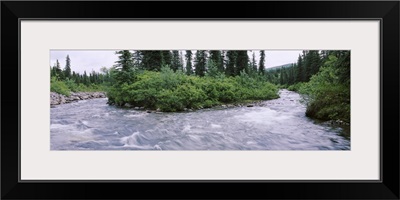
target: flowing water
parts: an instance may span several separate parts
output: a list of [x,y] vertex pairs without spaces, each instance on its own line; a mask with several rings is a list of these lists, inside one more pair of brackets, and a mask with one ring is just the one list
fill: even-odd
[[301,102],[302,98],[298,93],[280,89],[280,98],[263,102],[260,106],[248,107],[238,107],[222,109],[207,109],[191,112],[165,113],[148,113],[144,111],[122,108],[106,105],[107,99],[98,99],[86,100],[60,105],[51,109],[51,123],[50,127],[51,141],[51,150],[350,150],[349,127],[339,127],[317,122],[305,116],[305,106]]

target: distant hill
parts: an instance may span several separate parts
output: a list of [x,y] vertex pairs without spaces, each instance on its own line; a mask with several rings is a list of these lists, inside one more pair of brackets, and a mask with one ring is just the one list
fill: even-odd
[[267,68],[266,71],[274,70],[282,68],[284,68],[293,67],[291,66],[295,63],[290,63],[282,65],[271,67],[272,68]]

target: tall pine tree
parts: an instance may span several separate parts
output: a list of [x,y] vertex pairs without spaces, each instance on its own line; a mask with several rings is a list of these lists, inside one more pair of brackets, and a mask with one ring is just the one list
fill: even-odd
[[198,50],[196,51],[195,66],[195,74],[199,76],[204,76],[206,71],[206,51],[204,50]]
[[[120,59],[117,61],[116,62],[115,68],[117,71],[115,78],[120,84],[125,83],[130,83],[133,81],[132,78],[133,66],[132,53],[128,50],[122,50],[115,53],[119,55],[118,58]],[[86,75],[86,70],[85,73]]]
[[172,55],[170,51],[168,50],[163,50],[162,52],[161,50],[162,58],[162,65],[169,65],[172,69],[171,65],[172,61]]
[[241,72],[245,72],[248,73],[248,64],[249,60],[248,56],[247,51],[240,50],[242,51],[237,51],[236,64],[236,69],[235,73],[236,75],[240,75]]
[[69,56],[70,55],[67,55],[66,60],[66,65],[64,69],[64,76],[66,79],[69,78],[67,79],[71,78],[71,64],[70,64],[71,62]]
[[177,71],[181,66],[179,54],[179,51],[177,50],[173,50],[172,53],[172,57],[171,68],[173,71]]
[[258,71],[257,70],[257,65],[255,56],[255,52],[253,50],[252,58],[251,67],[254,72]]
[[296,82],[304,82],[304,75],[303,64],[303,60],[301,55],[299,55],[297,63],[297,69]]
[[227,60],[226,69],[225,71],[227,76],[235,76],[235,73],[236,69],[235,71],[236,59],[236,51],[228,50],[226,54]]
[[266,74],[265,73],[265,51],[263,50],[261,50],[260,53],[259,69],[259,73],[262,75]]
[[222,61],[221,56],[221,51],[217,50],[211,50],[210,53],[210,58],[213,62],[213,63],[216,67],[218,71],[223,72],[223,63],[220,61]]
[[160,71],[161,67],[161,66],[163,63],[163,61],[161,51],[142,51],[142,65],[143,69],[153,71]]
[[190,50],[186,50],[186,55],[185,53],[186,61],[186,74],[189,75],[193,74],[192,63],[192,51]]

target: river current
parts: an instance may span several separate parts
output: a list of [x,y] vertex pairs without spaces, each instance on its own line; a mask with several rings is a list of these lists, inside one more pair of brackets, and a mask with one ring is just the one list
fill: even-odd
[[305,116],[306,106],[301,102],[303,98],[297,93],[285,90],[280,90],[280,98],[263,102],[253,107],[238,107],[219,109],[206,109],[190,112],[166,113],[147,113],[146,111],[123,108],[107,105],[107,98],[85,100],[72,103],[59,105],[51,109],[50,130],[50,150],[350,150],[349,127],[334,126],[324,123],[320,123]]

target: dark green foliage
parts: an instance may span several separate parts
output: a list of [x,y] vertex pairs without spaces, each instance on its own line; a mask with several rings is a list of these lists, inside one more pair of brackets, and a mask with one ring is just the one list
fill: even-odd
[[180,55],[178,50],[174,50],[173,52],[172,50],[172,56],[171,69],[175,70],[173,71],[182,70],[182,64],[180,59]]
[[[306,116],[324,120],[334,120],[339,119],[350,123],[350,79],[345,78],[350,72],[349,51],[340,51],[339,53],[335,52],[331,52],[328,58],[317,74],[311,77],[310,81],[301,85],[298,91],[309,96],[310,100],[307,107]],[[340,56],[338,58],[334,55]],[[347,73],[345,69],[347,69]]]
[[259,68],[258,70],[261,75],[264,75],[265,73],[265,52],[266,51],[262,50],[261,49],[260,54]]
[[210,53],[210,60],[212,60],[216,67],[218,71],[223,72],[224,72],[223,61],[221,55],[221,51],[217,50],[211,50]]
[[[120,55],[118,57],[119,59],[120,60],[116,61],[115,69],[116,69],[114,77],[118,83],[119,84],[126,83],[130,83],[132,80],[132,73],[134,70],[133,66],[134,68],[132,57],[132,53],[128,50],[120,50],[122,51],[118,51],[115,53]],[[94,80],[89,80],[92,81]]]
[[70,55],[67,55],[66,60],[66,65],[64,69],[64,78],[70,78],[71,76],[71,62],[69,56]]
[[162,52],[161,50],[162,59],[162,63],[161,63],[163,67],[164,65],[173,66],[171,65],[172,63],[172,56],[171,51],[167,50],[163,50]]
[[143,58],[142,51],[137,50],[133,52],[132,55],[133,64],[134,68],[143,70],[144,69],[144,65],[143,67],[142,62]]
[[249,72],[248,67],[249,58],[248,57],[247,51],[236,51],[236,64],[235,75],[239,75],[241,73],[239,72],[244,72],[248,73]]
[[297,67],[296,82],[304,82],[305,78],[304,80],[304,77],[303,62],[302,57],[303,56],[299,55],[297,63]]
[[236,63],[236,59],[237,53],[238,52],[230,50],[228,51],[227,52],[227,58],[226,71],[225,71],[227,76],[234,76],[236,75],[235,71],[236,73],[235,67]]
[[185,59],[186,57],[186,74],[189,75],[193,74],[192,63],[192,51],[190,50],[186,50]]
[[257,65],[255,56],[255,52],[253,52],[252,57],[251,68],[253,71],[257,71]]
[[143,69],[147,70],[156,71],[160,71],[163,61],[163,57],[161,53],[161,51],[141,51],[142,57],[142,61],[141,65],[143,66]]
[[205,50],[198,50],[196,51],[195,64],[195,74],[198,76],[204,76],[206,72],[206,61],[207,55]]

